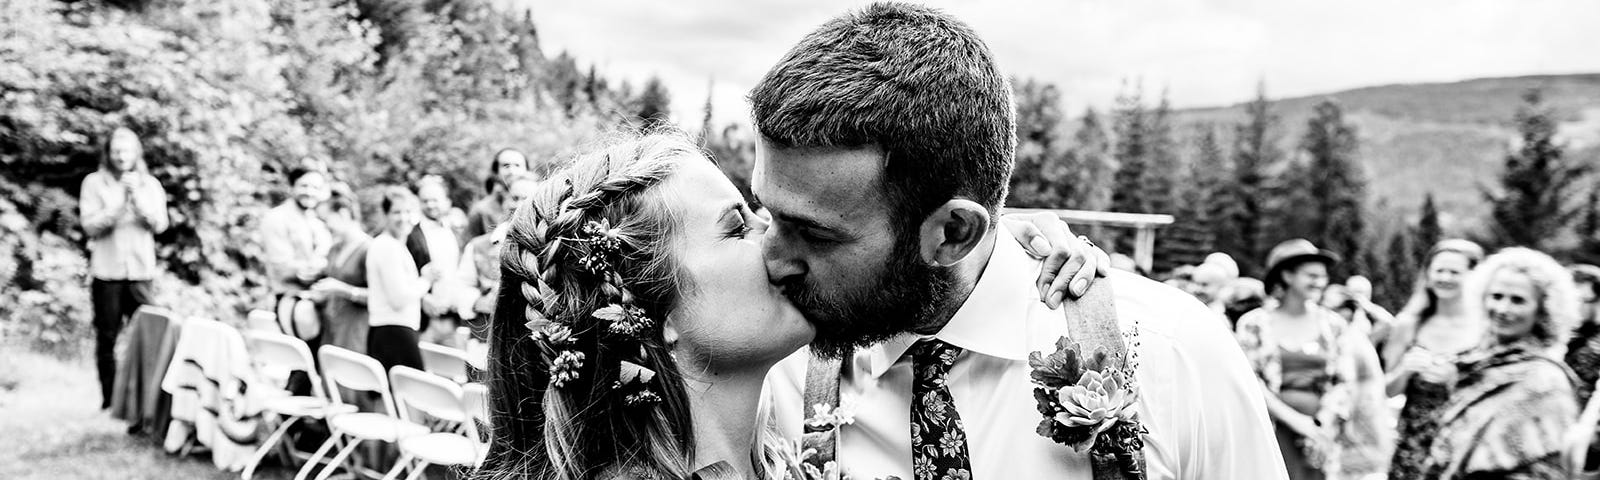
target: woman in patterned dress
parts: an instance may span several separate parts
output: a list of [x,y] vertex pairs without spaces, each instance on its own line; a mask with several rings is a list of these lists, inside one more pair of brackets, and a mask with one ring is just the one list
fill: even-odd
[[1383,352],[1384,365],[1388,368],[1387,390],[1389,395],[1405,394],[1406,402],[1398,417],[1398,444],[1390,463],[1389,480],[1409,480],[1417,477],[1426,454],[1425,447],[1436,431],[1437,412],[1449,395],[1449,383],[1455,376],[1454,358],[1478,345],[1485,329],[1482,319],[1471,312],[1463,294],[1464,278],[1484,257],[1483,249],[1474,242],[1449,238],[1434,245],[1425,258],[1412,297],[1398,315]]
[[1266,283],[1276,303],[1247,314],[1239,320],[1237,334],[1240,344],[1261,378],[1267,393],[1268,412],[1274,421],[1281,450],[1291,479],[1302,480],[1341,478],[1382,470],[1381,458],[1387,451],[1387,435],[1374,426],[1384,424],[1380,374],[1377,367],[1377,354],[1364,336],[1349,327],[1340,315],[1317,304],[1328,281],[1328,270],[1337,260],[1333,253],[1320,250],[1308,241],[1297,238],[1281,243],[1269,253]]
[[1462,357],[1457,363],[1461,376],[1453,385],[1449,399],[1438,409],[1439,429],[1428,444],[1419,479],[1429,480],[1482,479],[1552,480],[1572,478],[1564,437],[1579,416],[1571,372],[1557,355],[1578,317],[1577,294],[1569,273],[1546,254],[1514,246],[1491,256],[1474,272],[1468,299],[1482,302],[1481,308],[1489,330],[1479,349]]

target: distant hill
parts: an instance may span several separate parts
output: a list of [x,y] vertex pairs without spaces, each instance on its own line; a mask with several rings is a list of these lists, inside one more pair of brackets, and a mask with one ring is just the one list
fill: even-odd
[[[1530,88],[1541,88],[1547,104],[1553,107],[1562,122],[1560,134],[1569,144],[1568,154],[1600,163],[1600,73],[1479,79],[1449,83],[1411,84],[1366,87],[1332,93],[1274,100],[1274,108],[1282,124],[1280,145],[1292,153],[1315,103],[1327,98],[1337,100],[1358,132],[1375,214],[1398,219],[1414,219],[1425,192],[1432,191],[1439,203],[1446,233],[1458,234],[1477,229],[1486,213],[1478,185],[1493,180],[1516,133],[1510,126],[1523,92]],[[1224,107],[1184,109],[1174,112],[1178,125],[1216,124],[1221,132],[1232,134],[1229,126],[1244,120],[1242,104]]]

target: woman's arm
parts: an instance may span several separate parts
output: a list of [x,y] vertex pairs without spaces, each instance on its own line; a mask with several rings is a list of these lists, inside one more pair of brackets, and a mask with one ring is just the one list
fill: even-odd
[[1040,299],[1052,308],[1059,306],[1065,297],[1078,298],[1084,294],[1097,276],[1110,274],[1110,259],[1107,253],[1074,235],[1066,223],[1053,214],[1041,212],[1026,214],[1008,214],[1002,217],[1000,222],[1011,233],[1012,237],[1033,255],[1044,258],[1039,277],[1035,280],[1040,293]]
[[1415,316],[1407,314],[1398,316],[1392,326],[1388,340],[1385,344],[1382,356],[1383,364],[1388,365],[1390,369],[1386,375],[1385,388],[1386,395],[1393,396],[1402,394],[1415,371],[1415,359],[1406,354],[1414,342],[1419,323]]

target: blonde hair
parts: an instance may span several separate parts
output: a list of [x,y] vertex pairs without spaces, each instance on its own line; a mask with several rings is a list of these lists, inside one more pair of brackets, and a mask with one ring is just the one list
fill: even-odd
[[[516,210],[503,245],[500,295],[491,328],[489,381],[494,437],[480,478],[529,478],[575,480],[602,475],[632,475],[650,478],[688,478],[693,449],[692,429],[682,377],[662,335],[660,321],[649,325],[633,341],[621,342],[604,334],[605,326],[591,316],[597,309],[618,301],[641,308],[648,318],[663,319],[678,305],[684,284],[669,241],[674,220],[658,187],[683,159],[704,155],[680,132],[634,136],[582,156],[541,184],[534,195]],[[551,344],[533,337],[526,324],[538,318],[572,328],[570,346],[561,347],[583,356],[573,378],[555,382]],[[590,249],[580,240],[587,225],[603,220],[614,229],[621,245],[614,276],[596,273],[583,265]],[[658,404],[642,407],[631,405],[613,391],[624,360],[654,370],[653,390],[661,397]]]
[[1468,283],[1467,300],[1474,302],[1475,311],[1485,311],[1484,299],[1488,286],[1498,272],[1505,271],[1522,274],[1528,277],[1538,291],[1538,316],[1530,333],[1544,348],[1564,344],[1579,319],[1578,292],[1569,272],[1559,263],[1547,254],[1523,247],[1510,247],[1502,250],[1488,257],[1474,270]]

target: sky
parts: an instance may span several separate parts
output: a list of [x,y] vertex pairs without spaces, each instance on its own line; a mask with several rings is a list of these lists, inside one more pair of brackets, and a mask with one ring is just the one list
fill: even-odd
[[[1600,72],[1600,0],[932,0],[917,2],[939,7],[971,25],[989,45],[1004,72],[1057,84],[1070,111],[1107,106],[1122,89],[1141,84],[1148,97],[1165,90],[1177,108],[1233,104],[1251,98],[1259,80],[1273,97],[1300,96],[1365,86],[1535,74]],[[709,91],[717,124],[749,121],[744,95],[795,42],[825,21],[868,2],[836,0],[783,1],[753,0],[504,0],[514,8],[531,8],[545,53],[552,56],[564,50],[607,75],[640,84],[652,75],[661,77],[671,92],[675,120],[686,126],[698,126]]]

